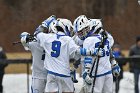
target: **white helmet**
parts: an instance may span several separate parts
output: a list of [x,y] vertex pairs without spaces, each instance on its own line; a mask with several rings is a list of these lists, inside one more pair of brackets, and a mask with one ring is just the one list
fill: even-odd
[[81,15],[75,19],[73,25],[74,23],[74,31],[76,32],[80,31],[84,28],[88,26],[89,26],[89,22],[88,24],[89,21],[85,15]]
[[91,19],[89,20],[90,24],[90,30],[93,30],[93,33],[97,32],[95,31],[102,29],[100,28],[104,28],[103,27],[101,20],[102,19]]
[[68,36],[72,36],[73,28],[73,26],[70,20],[62,18],[58,18],[57,21],[57,22],[56,26],[60,26],[63,30],[66,35]]
[[90,32],[90,26],[89,21],[85,15],[80,15],[79,17],[75,19],[74,24],[74,30],[78,35],[78,37],[82,40],[83,40],[89,36]]

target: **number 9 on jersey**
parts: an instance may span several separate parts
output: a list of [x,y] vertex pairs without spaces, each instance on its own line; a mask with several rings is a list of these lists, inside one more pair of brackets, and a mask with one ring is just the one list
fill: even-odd
[[61,42],[59,41],[53,41],[52,44],[52,49],[51,56],[54,57],[58,57],[60,54]]

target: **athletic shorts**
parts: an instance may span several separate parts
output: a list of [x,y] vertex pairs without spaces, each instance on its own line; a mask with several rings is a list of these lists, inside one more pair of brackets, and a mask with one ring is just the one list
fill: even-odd
[[[113,93],[113,78],[112,74],[109,74],[104,76],[98,77],[97,77],[95,82],[94,91],[93,93],[109,93]],[[93,85],[89,85],[84,82],[84,91],[87,91],[87,93],[91,93]]]
[[74,85],[72,80],[71,77],[64,77],[56,76],[52,74],[48,74],[47,77],[47,81],[46,85],[45,92],[60,92],[58,93],[67,92],[74,92]]

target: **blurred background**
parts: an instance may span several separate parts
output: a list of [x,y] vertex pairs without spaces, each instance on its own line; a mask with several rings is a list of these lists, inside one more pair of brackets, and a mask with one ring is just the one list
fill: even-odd
[[[114,38],[115,42],[120,43],[123,54],[127,57],[129,52],[130,47],[136,42],[135,37],[139,35],[140,35],[140,5],[139,5],[137,0],[0,0],[0,44],[3,48],[6,53],[8,59],[18,59],[31,58],[31,56],[30,52],[26,52],[23,47],[24,46],[18,45],[13,46],[12,43],[20,40],[20,34],[25,31],[30,33],[33,34],[35,30],[41,23],[41,22],[47,18],[52,15],[56,15],[57,17],[70,19],[73,22],[76,17],[83,14],[90,18],[98,18],[102,19],[103,23],[104,29],[111,33]],[[11,64],[6,67],[6,74],[13,73],[26,73],[26,64]],[[124,67],[125,71],[129,71],[128,65],[127,63]],[[7,93],[9,92],[4,92]]]
[[140,7],[137,0],[0,0],[0,45],[3,46],[6,52],[24,52],[24,49],[20,46],[16,47],[12,45],[12,42],[17,41],[19,40],[19,36],[21,32],[26,31],[31,33],[35,32],[34,31],[42,21],[49,17],[51,15],[55,15],[58,17],[67,18],[71,20],[73,22],[75,18],[82,14],[84,14],[88,17],[93,18],[101,18],[103,21],[104,28],[111,33],[116,41],[119,42],[123,49],[128,50],[133,43],[135,43],[135,37],[140,34],[140,30],[139,32],[140,26]]

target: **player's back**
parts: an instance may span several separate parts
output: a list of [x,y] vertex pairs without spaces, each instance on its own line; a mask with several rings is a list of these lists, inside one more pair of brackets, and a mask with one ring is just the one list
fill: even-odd
[[33,60],[32,67],[32,75],[34,78],[38,78],[42,79],[46,78],[47,74],[46,69],[45,71],[44,64],[45,54],[44,50],[39,44],[37,41],[31,41],[33,42],[29,42],[28,47],[29,45],[29,50],[31,51],[32,55],[32,62]]
[[[111,46],[110,45],[111,43],[109,37],[105,42],[103,50],[103,55],[101,58],[100,56],[98,70],[97,75],[103,74],[111,70],[110,57],[110,52],[109,54]],[[87,49],[98,49],[99,46],[101,41],[101,35],[96,35],[86,38],[83,44],[83,47]],[[93,63],[95,58],[93,57],[92,57],[92,61]],[[95,69],[94,67],[93,73],[94,73]]]
[[44,64],[45,68],[48,70],[48,74],[49,73],[61,76],[70,76],[70,70],[69,61],[69,57],[73,52],[76,48],[74,46],[75,43],[74,42],[69,36],[65,36],[65,34],[60,32],[58,32],[58,34],[51,33],[49,34],[40,33],[38,36],[41,40],[40,41],[41,45],[45,50],[46,54],[45,59],[45,66]]

